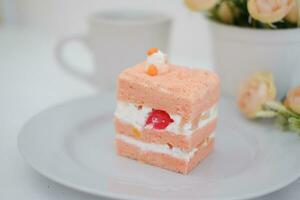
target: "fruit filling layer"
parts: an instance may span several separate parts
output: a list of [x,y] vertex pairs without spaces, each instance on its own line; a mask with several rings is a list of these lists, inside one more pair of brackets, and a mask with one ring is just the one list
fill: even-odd
[[190,151],[184,151],[176,147],[170,147],[169,145],[165,144],[146,143],[128,136],[121,134],[117,134],[116,137],[117,140],[120,140],[126,143],[136,146],[142,151],[149,151],[159,153],[167,154],[174,157],[181,159],[187,160],[188,161],[193,158],[194,154],[199,150],[200,150],[208,145],[210,141],[214,138],[214,134],[211,134],[199,147],[195,148],[194,148]]
[[115,117],[124,122],[132,125],[138,129],[138,130],[149,129],[165,130],[177,134],[181,134],[189,136],[197,129],[204,127],[212,121],[217,117],[217,106],[215,105],[205,112],[202,113],[197,120],[197,122],[188,121],[182,124],[183,118],[179,115],[169,114],[166,112],[161,110],[157,110],[144,106],[140,106],[130,103],[118,101],[117,104],[117,108],[115,112]]

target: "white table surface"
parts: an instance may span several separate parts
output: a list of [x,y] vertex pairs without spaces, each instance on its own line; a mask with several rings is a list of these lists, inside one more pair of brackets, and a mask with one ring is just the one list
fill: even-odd
[[[55,183],[45,178],[37,173],[24,162],[18,151],[17,144],[17,135],[24,123],[34,115],[40,111],[48,107],[71,99],[96,93],[96,91],[88,85],[64,73],[55,61],[53,53],[53,49],[57,40],[55,37],[39,31],[27,30],[14,27],[7,27],[5,28],[0,28],[0,200],[10,200],[14,199],[33,200],[79,200],[83,199],[88,200],[105,199],[78,192]],[[300,180],[279,191],[257,199],[258,200],[293,200],[300,199]],[[74,57],[79,57],[74,52]]]

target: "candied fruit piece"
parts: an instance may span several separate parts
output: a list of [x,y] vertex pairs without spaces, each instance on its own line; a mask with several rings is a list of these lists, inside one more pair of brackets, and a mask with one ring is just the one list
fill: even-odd
[[142,135],[142,133],[136,128],[132,128],[132,131],[133,133],[136,138],[140,138]]
[[152,64],[147,67],[147,71],[146,71],[148,75],[152,76],[156,76],[158,74],[158,70],[156,66],[157,65]]
[[158,49],[156,48],[151,48],[147,51],[147,55],[150,56],[153,54],[158,52]]

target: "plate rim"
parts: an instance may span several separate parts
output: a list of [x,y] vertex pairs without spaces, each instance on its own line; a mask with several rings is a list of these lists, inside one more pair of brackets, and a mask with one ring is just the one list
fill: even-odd
[[[105,95],[103,96],[111,95],[111,93],[107,93],[103,92],[95,95],[95,94],[77,98],[59,103],[55,105],[46,108],[37,113],[24,123],[18,134],[17,138],[17,142],[18,150],[20,154],[26,163],[35,171],[49,180],[50,180],[61,185],[72,189],[81,192],[95,196],[99,196],[104,197],[121,199],[128,200],[126,199],[150,200],[154,199],[150,197],[136,196],[120,193],[109,193],[102,189],[95,191],[95,190],[83,185],[79,185],[75,183],[69,181],[46,172],[47,170],[42,169],[30,161],[25,154],[22,149],[22,138],[26,136],[26,131],[27,126],[33,122],[37,118],[41,115],[48,112],[48,111],[62,107],[72,103],[79,102],[83,102],[89,99],[95,98],[99,96]],[[233,200],[250,199],[260,197],[271,193],[279,190],[289,185],[294,182],[300,178],[300,169],[299,172],[290,178],[283,182],[278,183],[271,186],[266,189],[261,190],[257,192],[246,193],[243,195],[238,195],[230,197],[218,198],[220,200]]]

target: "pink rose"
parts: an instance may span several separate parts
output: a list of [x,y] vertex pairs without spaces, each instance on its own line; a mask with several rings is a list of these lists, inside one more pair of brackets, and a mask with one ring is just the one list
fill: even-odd
[[296,4],[295,0],[248,0],[248,5],[247,3],[248,10],[251,16],[252,17],[257,20],[264,23],[272,23],[277,22],[283,19],[291,10]]
[[224,2],[220,3],[219,8],[218,6],[217,14],[220,20],[225,23],[230,24],[232,24],[234,21],[234,5],[232,5],[232,2],[226,1],[222,1]]
[[210,9],[214,7],[219,1],[220,0],[184,0],[184,2],[189,9],[193,11],[209,10]]
[[291,23],[296,23],[294,24],[298,23],[298,17],[300,10],[299,11],[300,7],[298,8],[296,4],[287,15],[286,14],[285,20]]
[[237,101],[238,106],[240,110],[245,116],[249,118],[253,118],[256,117],[257,112],[262,110],[262,107],[265,102],[274,100],[276,96],[276,90],[272,74],[268,72],[260,72],[255,74],[254,74],[241,84],[241,86],[238,92]]
[[286,107],[290,108],[290,109],[299,114],[300,114],[300,86],[296,87],[290,90],[289,91],[286,98],[284,103]]

